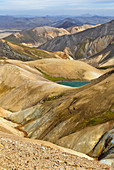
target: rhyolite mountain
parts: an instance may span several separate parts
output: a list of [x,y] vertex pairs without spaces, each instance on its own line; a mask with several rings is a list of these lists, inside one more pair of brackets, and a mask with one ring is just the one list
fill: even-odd
[[[68,60],[62,59],[54,59],[50,58],[52,59],[45,59],[37,60],[29,62],[24,62],[17,60],[10,60],[8,59],[4,60],[0,60],[0,106],[7,110],[13,111],[17,111],[21,109],[25,109],[37,104],[39,102],[48,98],[50,99],[57,95],[58,97],[62,95],[66,89],[73,89],[70,87],[63,86],[48,80],[48,79],[52,78],[64,79],[68,80],[72,79],[77,80],[77,79],[84,80],[91,80],[100,77],[103,73],[103,72],[81,61]],[[15,102],[11,103],[14,99],[15,97]]]
[[66,35],[59,37],[57,37],[40,46],[39,48],[42,49],[49,51],[68,51],[68,54],[72,56],[75,60],[76,59],[88,58],[100,52],[108,46],[108,45],[113,43],[114,39],[114,20],[111,20],[113,21],[101,25],[75,34],[70,35]]
[[71,33],[72,34],[74,34],[85,30],[91,28],[98,26],[96,25],[91,25],[83,24],[85,25],[81,25],[67,28],[67,31]]
[[[101,157],[104,152],[106,147],[104,147],[105,139],[101,142],[100,142],[103,149],[100,150],[96,148],[94,148],[106,131],[112,130],[114,124],[113,117],[113,112],[114,108],[113,101],[114,97],[112,93],[114,82],[114,76],[112,71],[93,81],[89,84],[83,87],[78,88],[74,88],[62,86],[45,79],[41,72],[40,72],[35,68],[28,63],[24,63],[19,61],[15,61],[7,60],[7,62],[1,61],[0,68],[0,77],[1,81],[0,92],[0,106],[6,110],[10,111],[5,118],[12,122],[17,123],[17,128],[26,135],[26,137],[49,141],[56,144],[77,150],[84,153],[88,154],[94,157]],[[109,142],[108,144],[111,149],[111,143]]]
[[73,34],[77,32],[79,32],[89,28],[96,27],[92,25],[80,25],[82,26],[71,27],[66,30],[67,29],[62,28],[58,28],[46,26],[40,27],[36,27],[32,29],[23,31],[17,32],[13,34],[11,34],[11,35],[4,38],[5,40],[10,41],[17,43],[18,43],[32,47],[36,47],[41,45],[47,42],[47,41],[59,36]]
[[[114,96],[113,92],[114,82],[114,69],[112,68],[105,71],[98,69],[90,65],[103,67],[113,63],[114,21],[71,35],[66,35],[52,39],[54,40],[48,40],[49,48],[59,48],[60,46],[65,47],[62,51],[57,51],[53,49],[53,52],[48,52],[41,49],[31,48],[4,40],[0,40],[0,118],[0,131],[10,133],[16,135],[34,139],[48,141],[52,143],[84,153],[94,158],[105,162],[106,163],[114,165],[114,154],[113,150],[114,146]],[[90,83],[84,86],[75,88],[61,85],[54,82],[60,80],[90,80]],[[78,49],[84,55],[77,58],[92,64],[91,65],[79,60],[64,60],[59,58],[70,58],[71,55],[74,59],[77,59],[75,55]],[[4,152],[4,144],[0,146]],[[16,60],[7,59],[11,57]],[[35,60],[33,61],[27,61],[29,60]]]
[[47,58],[57,58],[70,59],[70,56],[66,54],[67,53],[61,51],[59,52],[60,51],[54,52],[50,52],[34,48],[32,48],[22,45],[3,40],[0,40],[0,59],[5,59],[3,60],[10,58],[8,59],[20,60],[25,61],[29,61],[38,59]]
[[[103,75],[97,79],[94,80],[89,84],[82,87],[74,88],[60,85],[46,79],[46,74],[42,71],[45,67],[46,61],[42,60],[42,64],[37,61],[25,62],[13,60],[1,60],[0,65],[0,106],[4,109],[6,114],[5,118],[8,122],[10,121],[15,123],[14,127],[24,133],[26,137],[31,138],[49,141],[56,144],[76,150],[82,152],[99,159],[106,153],[111,161],[113,158],[113,153],[112,142],[113,138],[113,134],[112,129],[114,125],[114,96],[112,92],[114,85],[114,71],[112,70]],[[83,74],[83,66],[81,61],[71,61],[76,63],[75,69],[80,65],[77,73]],[[55,60],[55,67],[56,69],[56,64],[59,59],[52,59]],[[47,69],[48,70],[52,68],[49,65]],[[86,77],[88,75],[88,71],[85,72]],[[106,137],[103,137],[106,131],[107,133]],[[73,71],[69,70],[71,76]],[[66,74],[68,74],[68,70],[66,70]],[[90,68],[88,66],[86,69]],[[58,70],[54,71],[57,72]]]
[[45,59],[32,61],[28,62],[29,66],[37,68],[40,71],[48,78],[50,78],[50,80],[54,78],[59,80],[59,78],[69,80],[89,80],[89,81],[97,78],[101,76],[104,72],[104,71],[97,69],[88,64],[85,63],[85,62],[73,60],[57,59],[51,58],[49,59]]
[[113,43],[111,44],[110,44],[104,49],[100,52],[88,58],[85,58],[81,60],[95,67],[103,68],[114,67],[114,43]]
[[5,38],[5,40],[11,41],[17,43],[21,43],[31,46],[38,46],[42,44],[43,44],[49,40],[50,40],[58,36],[61,36],[67,34],[71,34],[68,31],[62,28],[58,28],[46,26],[42,26],[44,27],[37,27],[33,29],[29,30],[27,30],[15,33]]

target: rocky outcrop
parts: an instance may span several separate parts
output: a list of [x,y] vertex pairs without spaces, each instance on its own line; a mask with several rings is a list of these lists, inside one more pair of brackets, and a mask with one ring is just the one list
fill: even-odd
[[[98,141],[102,140],[100,139],[105,132],[114,127],[114,123],[113,121],[109,121],[109,122],[102,124],[94,126],[92,126],[85,128],[80,131],[74,133],[68,136],[66,136],[57,141],[56,144],[57,144],[64,147],[68,148],[72,148],[74,150],[88,154],[92,157],[96,158],[99,157],[99,160],[101,156],[99,155],[103,154],[103,153],[106,148],[105,142],[107,141],[107,138],[104,137],[100,145],[99,143]],[[112,146],[109,144],[109,145],[107,144],[108,147],[110,145],[110,146],[107,151],[108,152]]]
[[81,60],[89,64],[94,66],[95,67],[101,67],[102,69],[102,67],[106,68],[110,67],[114,65],[114,43],[111,44],[107,46],[109,47],[107,47],[103,50],[95,55],[92,55],[94,56],[87,58],[83,58],[85,59]]
[[93,157],[99,157],[97,158],[101,161],[100,162],[110,165],[114,167],[114,125],[113,128],[108,131],[105,132],[101,137],[98,142],[92,150],[88,155],[92,156]]
[[76,26],[68,28],[67,27],[67,31],[71,33],[72,34],[74,34],[85,30],[91,28],[98,26],[99,25],[89,25],[85,24],[83,25]]
[[104,159],[102,158],[109,159],[114,159],[114,127],[112,123],[112,128],[110,128],[110,130],[105,132],[101,137],[95,146],[89,154],[90,155],[93,157],[99,157],[99,160]]
[[2,118],[0,118],[0,133],[2,131],[4,133],[13,134],[17,136],[22,136],[23,138],[25,134],[21,131],[20,131],[14,127],[18,126],[17,125],[16,123],[13,123]]
[[12,113],[6,110],[1,107],[0,108],[0,117],[3,117],[9,114],[10,113]]
[[68,54],[72,56],[75,59],[80,59],[84,57],[90,58],[89,57],[93,55],[94,55],[99,52],[106,48],[107,46],[113,42],[114,38],[114,20],[111,21],[111,22],[98,26],[97,27],[86,30],[72,35],[63,35],[65,36],[55,38],[44,44],[39,47],[41,49],[43,49],[51,51],[62,51],[66,49],[67,48],[69,49],[69,53]]
[[0,40],[0,59],[12,59],[16,60],[29,61],[45,58],[57,58],[70,59],[70,56],[65,52],[60,51],[54,52],[49,52],[42,50],[41,50],[34,48],[30,48],[26,46],[13,43],[8,41]]
[[29,55],[23,54],[21,52],[21,54],[17,52],[16,52],[7,44],[8,43],[2,40],[0,40],[0,58],[6,59],[4,58],[15,59],[24,61],[28,61],[33,60],[30,56],[29,58]]
[[23,32],[18,32],[7,37],[4,39],[6,40],[18,43],[22,43],[27,45],[29,46],[36,47],[40,45],[41,45],[49,40],[50,40],[58,36],[66,35],[67,34],[71,34],[68,31],[62,28],[57,28],[46,26],[42,26],[44,27],[37,27],[33,29],[29,30],[21,31]]

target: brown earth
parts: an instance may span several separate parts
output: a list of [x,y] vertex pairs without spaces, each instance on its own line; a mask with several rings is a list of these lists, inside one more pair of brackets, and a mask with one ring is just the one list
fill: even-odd
[[86,158],[77,156],[68,152],[66,153],[63,148],[60,148],[55,145],[53,145],[38,141],[26,139],[15,136],[9,135],[5,133],[0,132],[0,168],[1,170],[8,169],[34,169],[38,170],[47,169],[53,170],[54,169],[62,169],[70,170],[77,169],[75,170],[95,169],[99,170],[104,169],[108,170],[112,168],[108,166],[97,162],[98,161],[93,161]]
[[103,72],[85,63],[80,61],[70,60],[53,59],[46,59],[42,60],[39,60],[35,61],[31,62],[33,61],[26,63],[30,66],[35,67],[37,68],[48,75],[52,77],[62,77],[67,79],[82,80],[91,80],[97,78],[103,74]]

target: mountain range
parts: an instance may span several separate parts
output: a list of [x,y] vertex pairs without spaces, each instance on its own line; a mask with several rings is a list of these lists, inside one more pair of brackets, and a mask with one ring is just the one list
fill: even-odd
[[[75,59],[81,59],[85,58],[85,60],[94,55],[100,52],[104,49],[108,47],[108,45],[113,44],[114,41],[114,20],[113,20],[109,22],[93,28],[88,29],[78,33],[70,35],[66,35],[59,37],[57,37],[40,46],[39,48],[44,50],[51,51],[64,51],[68,53],[68,55],[69,55]],[[112,51],[113,49],[113,45],[111,47]]]
[[[114,146],[114,93],[113,94],[114,83],[114,20],[96,25],[75,25],[77,21],[77,17],[71,18],[53,18],[48,17],[44,18],[39,18],[31,19],[31,23],[36,24],[35,19],[41,20],[43,25],[46,22],[45,26],[36,27],[31,29],[29,24],[30,18],[24,18],[20,21],[19,29],[23,22],[29,29],[17,32],[5,38],[0,40],[0,168],[5,169],[55,169],[89,169],[111,169],[110,165],[114,167],[114,154],[113,150]],[[89,83],[80,87],[73,87],[58,84],[62,81],[68,82],[86,81]],[[9,17],[6,21],[2,19],[2,23],[10,21],[14,27],[15,23],[15,17]],[[101,17],[82,16],[81,19],[85,17],[85,23],[88,19],[97,18],[101,21]],[[56,28],[55,24],[61,25],[66,27],[66,29],[62,28]],[[73,27],[67,28],[70,22],[74,24]],[[99,164],[98,160],[107,165]],[[51,24],[51,26],[48,25],[48,20]]]
[[66,35],[68,35],[83,31],[84,30],[95,27],[97,26],[89,25],[80,25],[82,26],[78,26],[67,28],[69,29],[60,28],[50,27],[48,26],[36,27],[32,29],[18,32],[15,33],[10,35],[5,38],[4,39],[8,41],[11,41],[17,43],[23,44],[28,46],[37,47],[47,42],[47,41],[59,36]]
[[[62,28],[57,28],[46,26],[41,27],[37,27],[33,29],[19,32],[13,34],[5,38],[4,37],[5,41],[12,41],[8,44],[14,43],[18,43],[32,47],[40,46],[38,47],[42,50],[46,50],[43,52],[46,54],[50,54],[52,53],[54,58],[66,58],[70,59],[81,60],[92,65],[96,67],[106,67],[114,64],[113,54],[114,44],[113,45],[114,37],[114,20],[111,20],[113,21],[100,25],[86,25],[71,27],[66,29]],[[28,49],[29,53],[33,51],[37,51],[36,54],[38,51],[34,48],[33,50],[28,47],[23,46],[23,49],[27,49]],[[31,54],[27,54],[27,50],[23,50],[21,50],[21,54],[24,51],[23,55],[29,55]],[[19,54],[19,48],[12,49],[18,51]],[[15,48],[17,46],[18,48],[18,44],[15,44]],[[38,57],[33,57],[34,59]],[[3,54],[0,56],[3,56],[4,52]],[[44,58],[42,54],[42,57]],[[28,60],[30,60],[29,57]],[[48,56],[50,55],[45,55]]]
[[46,26],[42,26],[44,27],[36,27],[33,29],[23,31],[15,33],[5,38],[5,40],[11,41],[17,43],[22,43],[30,46],[34,46],[36,47],[43,44],[49,40],[50,40],[58,36],[66,35],[67,34],[71,34],[68,31],[63,28],[58,28]]
[[86,24],[93,25],[102,24],[112,20],[114,17],[110,17],[94,16],[78,16],[76,17],[72,16],[68,17],[58,16],[53,17],[49,16],[43,17],[22,17],[4,16],[0,16],[0,29],[19,29],[21,30],[30,29],[41,26],[48,26],[57,27],[61,27],[61,26],[61,25],[65,25],[65,27],[62,26],[64,29],[65,28],[73,26],[81,25]]

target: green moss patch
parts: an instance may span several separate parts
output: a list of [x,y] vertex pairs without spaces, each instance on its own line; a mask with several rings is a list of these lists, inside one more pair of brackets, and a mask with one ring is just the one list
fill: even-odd
[[46,97],[43,101],[44,102],[52,101],[60,98],[64,96],[65,93],[61,93],[61,94],[54,96],[50,97]]
[[[37,49],[29,47],[19,44],[13,43],[15,42],[10,42],[10,43],[15,45],[16,46],[18,47],[16,48],[17,47],[14,48],[11,46],[6,42],[10,47],[13,51],[21,55],[25,55],[31,57],[31,59],[40,59],[50,57],[48,56],[50,55],[45,52],[39,49]],[[21,48],[17,48],[19,47],[21,47]]]
[[72,134],[73,133],[78,130],[81,130],[83,128],[93,126],[104,123],[111,120],[114,120],[114,111],[107,111],[103,113],[98,115],[99,116],[94,116],[93,118],[85,119],[81,122],[80,122],[78,126],[77,126],[72,130]]
[[102,67],[98,67],[98,69],[103,69],[114,68],[114,65],[110,65],[108,66]]
[[36,66],[35,68],[44,75],[46,79],[56,82],[59,81],[67,81],[78,80],[80,79],[70,79],[62,77],[52,77],[47,74],[38,68]]

